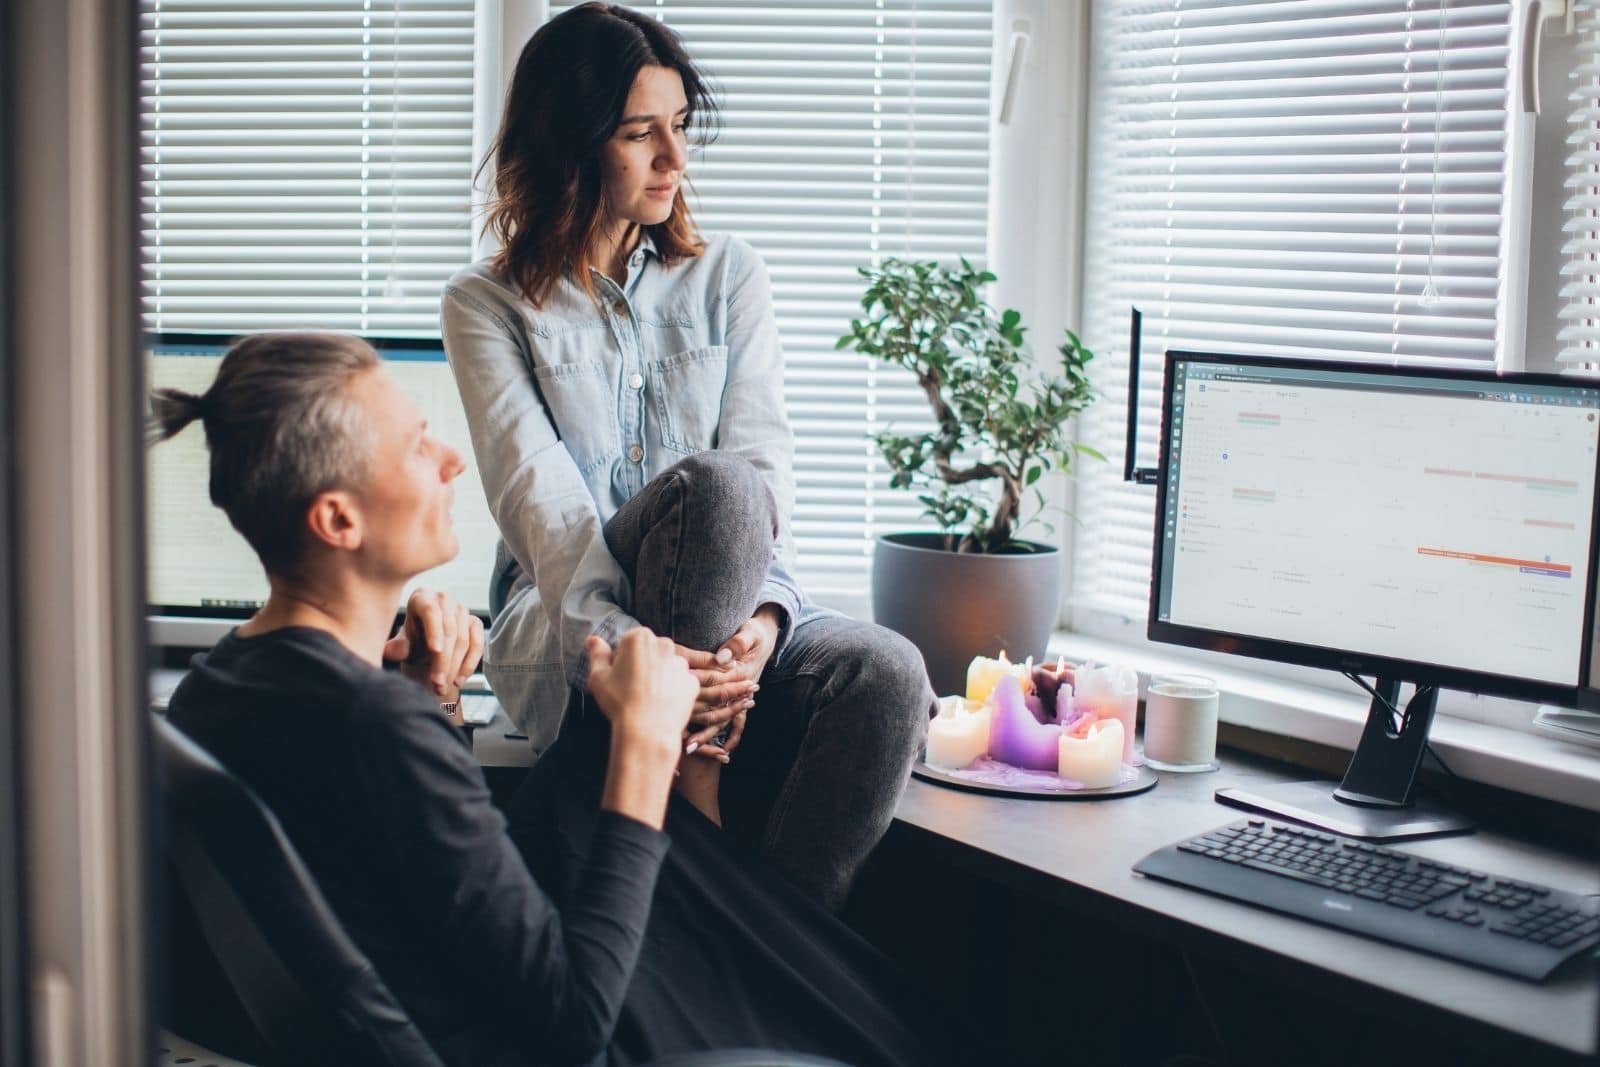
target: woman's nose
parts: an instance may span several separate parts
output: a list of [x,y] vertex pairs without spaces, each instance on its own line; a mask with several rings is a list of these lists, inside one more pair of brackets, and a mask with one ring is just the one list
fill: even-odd
[[658,156],[656,161],[657,169],[670,172],[680,172],[685,168],[687,158],[686,147],[674,136],[668,140],[667,146]]

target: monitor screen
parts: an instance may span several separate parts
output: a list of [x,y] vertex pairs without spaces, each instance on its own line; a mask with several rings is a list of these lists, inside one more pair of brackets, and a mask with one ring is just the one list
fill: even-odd
[[[148,594],[156,616],[238,618],[247,615],[263,601],[268,585],[254,553],[208,496],[209,461],[203,432],[195,425],[172,439],[149,448],[147,488]],[[488,509],[471,450],[465,416],[439,339],[372,339],[399,385],[424,413],[434,436],[460,450],[468,467],[455,483],[454,518],[460,549],[456,559],[418,577],[413,584],[443,590],[477,613],[487,615],[489,582],[498,533]],[[147,345],[149,387],[176,387],[198,394],[210,386],[231,338],[222,336],[161,334]]]
[[1574,703],[1593,666],[1593,599],[1600,388],[1560,377],[1403,369],[1175,352],[1168,357],[1150,624],[1150,637],[1255,656],[1525,698]]

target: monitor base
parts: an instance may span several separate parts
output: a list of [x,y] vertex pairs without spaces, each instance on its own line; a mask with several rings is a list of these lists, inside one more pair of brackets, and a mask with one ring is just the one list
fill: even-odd
[[1314,826],[1337,834],[1370,841],[1387,841],[1470,832],[1476,828],[1472,821],[1441,806],[1418,800],[1404,807],[1383,807],[1361,806],[1337,799],[1334,795],[1334,782],[1308,781],[1250,789],[1224,788],[1216,791],[1215,798],[1221,803]]

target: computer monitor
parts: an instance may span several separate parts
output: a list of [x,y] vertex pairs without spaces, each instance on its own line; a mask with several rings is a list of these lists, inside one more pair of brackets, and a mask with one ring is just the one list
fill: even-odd
[[[152,643],[183,648],[207,647],[263,603],[267,582],[254,553],[208,496],[209,459],[203,434],[197,426],[148,450],[147,506],[148,584]],[[454,560],[418,577],[413,584],[443,590],[486,619],[491,571],[498,534],[485,499],[470,446],[465,416],[439,338],[370,338],[403,391],[421,408],[435,437],[460,449],[468,467],[456,481],[453,516],[461,550]],[[178,387],[197,394],[208,388],[233,337],[227,335],[162,333],[147,340],[147,382],[151,388]]]
[[[1371,676],[1376,691],[1361,740],[1340,788],[1302,782],[1282,793],[1219,791],[1219,799],[1375,840],[1449,832],[1469,825],[1449,812],[1425,810],[1413,791],[1439,686],[1575,707],[1593,683],[1596,523],[1600,390],[1593,382],[1556,376],[1409,368],[1175,351],[1168,353],[1148,636],[1155,640]],[[1404,681],[1418,686],[1404,710],[1395,706]]]

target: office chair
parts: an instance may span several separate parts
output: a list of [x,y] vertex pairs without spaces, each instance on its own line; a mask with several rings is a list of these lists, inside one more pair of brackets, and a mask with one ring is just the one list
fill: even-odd
[[168,823],[166,848],[205,939],[263,1043],[284,1063],[358,1062],[405,1067],[443,1067],[443,1063],[340,924],[274,816],[248,788],[163,717],[154,715],[158,772]]

